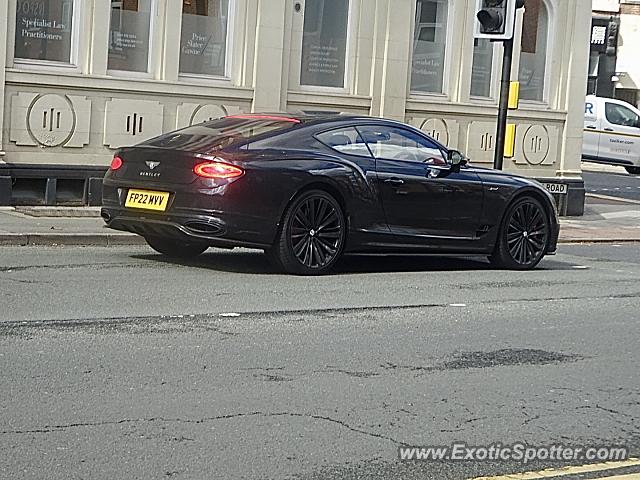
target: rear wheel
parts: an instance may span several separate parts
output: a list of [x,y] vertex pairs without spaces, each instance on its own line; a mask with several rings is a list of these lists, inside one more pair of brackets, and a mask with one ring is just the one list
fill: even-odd
[[503,221],[494,252],[490,258],[491,263],[498,267],[519,270],[526,270],[534,268],[542,259],[546,251],[550,229],[548,216],[542,204],[536,199],[532,197],[525,197],[519,199],[508,208]]
[[299,196],[286,211],[277,239],[273,247],[266,252],[272,263],[290,273],[305,275],[317,275],[326,273],[334,266],[342,252],[346,237],[346,224],[342,210],[336,199],[326,192],[321,190],[311,190]]
[[635,175],[639,175],[640,173],[640,167],[634,166],[626,166],[625,168],[629,174]]
[[169,257],[178,258],[193,258],[203,253],[209,246],[205,244],[195,243],[186,243],[170,239],[151,237],[146,237],[145,239],[150,247],[156,251]]

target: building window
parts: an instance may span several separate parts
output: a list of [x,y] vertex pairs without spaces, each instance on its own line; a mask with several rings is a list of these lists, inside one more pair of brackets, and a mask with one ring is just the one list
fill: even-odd
[[302,56],[300,85],[345,88],[347,38],[349,11],[349,0],[307,0],[305,3],[302,48]]
[[229,14],[229,0],[183,0],[180,60],[180,73],[215,76],[225,76],[227,72],[226,64],[227,60],[227,38]]
[[117,70],[139,72],[147,72],[149,63],[150,29],[152,0],[125,0],[115,1],[111,0],[110,34],[109,41],[108,70]]
[[411,90],[426,93],[443,93],[443,87],[448,10],[448,0],[417,0],[411,78]]
[[520,96],[522,100],[543,101],[544,97],[547,57],[547,43],[549,23],[548,11],[542,0],[527,0],[524,17],[519,74],[519,80],[521,84]]
[[493,66],[494,44],[488,39],[475,39],[474,44],[472,72],[470,95],[476,97],[491,97],[492,77]]
[[74,0],[18,0],[16,12],[15,47],[15,59],[24,59],[66,63],[72,63],[73,59],[72,47],[73,43],[73,32]]

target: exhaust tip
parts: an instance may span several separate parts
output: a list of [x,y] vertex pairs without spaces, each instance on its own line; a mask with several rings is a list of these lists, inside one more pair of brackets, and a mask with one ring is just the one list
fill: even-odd
[[193,222],[188,222],[183,226],[190,231],[197,234],[206,235],[210,235],[214,236],[224,234],[224,228],[220,225],[215,223],[211,223],[192,221]]

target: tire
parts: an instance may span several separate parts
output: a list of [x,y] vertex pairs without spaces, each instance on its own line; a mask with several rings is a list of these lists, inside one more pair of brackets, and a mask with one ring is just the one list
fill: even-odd
[[508,209],[504,216],[493,254],[489,258],[492,264],[497,267],[513,270],[529,270],[535,268],[545,255],[550,234],[550,224],[548,214],[542,204],[535,198],[528,196],[517,199]]
[[629,174],[636,175],[640,175],[640,167],[636,166],[625,166],[625,168]]
[[174,258],[181,258],[183,259],[196,257],[204,252],[208,247],[208,245],[199,243],[185,243],[178,241],[169,239],[152,237],[146,237],[145,239],[150,247],[161,254]]
[[328,193],[322,190],[311,190],[303,193],[296,198],[285,212],[276,240],[272,248],[265,252],[272,263],[288,273],[300,275],[321,275],[330,271],[342,254],[346,239],[346,223],[344,214],[340,205],[336,199]]

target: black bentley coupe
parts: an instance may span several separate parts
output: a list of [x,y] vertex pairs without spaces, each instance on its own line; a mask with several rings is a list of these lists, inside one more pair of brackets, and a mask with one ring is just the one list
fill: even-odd
[[102,217],[110,228],[140,234],[156,252],[175,257],[191,257],[201,254],[209,247],[245,247],[262,249],[279,269],[296,274],[323,274],[331,269],[343,253],[483,254],[501,268],[524,270],[534,268],[546,254],[555,253],[560,228],[553,198],[537,181],[471,165],[461,153],[448,149],[412,126],[389,120],[352,115],[311,113],[298,115],[270,114],[249,114],[229,116],[171,132],[117,152],[104,179]]

